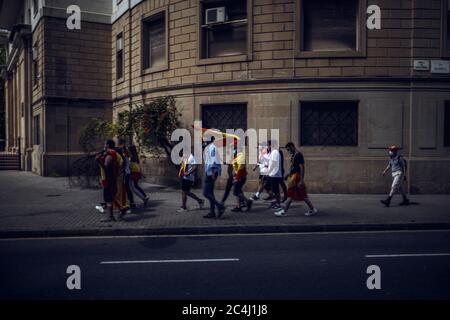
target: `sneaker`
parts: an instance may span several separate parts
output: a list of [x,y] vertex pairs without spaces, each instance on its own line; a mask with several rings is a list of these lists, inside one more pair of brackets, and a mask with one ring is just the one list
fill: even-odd
[[202,217],[205,218],[211,219],[215,218],[215,214],[214,213],[210,213]]
[[308,210],[305,214],[305,216],[310,216],[314,215],[318,213],[318,210],[316,208]]
[[390,205],[391,199],[393,198],[389,197],[385,200],[380,200],[381,203],[385,205],[385,207],[389,207]]
[[185,208],[180,207],[177,211],[179,213],[188,212],[188,210],[189,209]]
[[230,210],[233,212],[242,212],[242,209],[240,207],[236,207]]
[[240,202],[241,208],[247,207],[247,205],[246,201],[242,201]]
[[273,204],[269,207],[269,208],[273,210],[277,210],[281,209],[281,206],[279,204],[275,203]]
[[286,213],[284,209],[281,209],[277,211],[273,214],[278,217],[282,217],[286,215]]
[[253,204],[253,200],[248,200],[247,203],[247,210],[245,211],[249,212],[251,209]]
[[97,210],[101,213],[105,213],[105,211],[103,207],[104,206],[95,206],[96,211]]
[[219,210],[217,218],[220,218],[223,214],[225,211],[225,206],[223,205],[222,204],[219,208]]
[[121,220],[128,214],[132,212],[128,209],[124,209],[122,210],[121,210],[119,215],[118,220]]
[[205,203],[205,200],[200,200],[198,203],[200,211],[201,210],[202,210]]
[[251,196],[250,199],[254,201],[256,201],[260,199],[260,197],[255,194]]

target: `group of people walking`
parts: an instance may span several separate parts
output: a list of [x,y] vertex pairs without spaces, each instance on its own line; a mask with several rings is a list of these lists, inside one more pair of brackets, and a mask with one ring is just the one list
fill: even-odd
[[[225,204],[231,192],[235,198],[235,203],[232,212],[251,211],[254,201],[260,200],[264,191],[268,194],[263,200],[270,201],[269,209],[273,210],[275,216],[282,217],[286,215],[293,201],[301,201],[306,203],[308,209],[304,214],[309,217],[319,212],[309,198],[305,182],[305,160],[303,155],[291,141],[284,147],[291,156],[291,163],[289,171],[285,175],[284,162],[284,154],[275,141],[269,141],[260,147],[258,163],[252,171],[259,169],[259,181],[257,190],[249,199],[244,195],[243,188],[247,180],[248,173],[244,153],[233,143],[225,149],[232,160],[227,166],[227,178],[225,190],[221,201],[217,200],[214,193],[216,181],[222,172],[222,167],[214,137],[204,144],[203,157],[204,167],[203,196],[209,201],[209,212],[203,218],[221,218],[225,211]],[[96,156],[96,160],[100,168],[100,176],[103,189],[103,203],[95,208],[102,212],[107,212],[107,216],[101,221],[106,222],[115,221],[114,208],[120,211],[119,220],[137,206],[134,200],[136,196],[142,200],[144,207],[148,204],[149,198],[139,185],[139,181],[143,176],[140,169],[138,152],[135,145],[126,146],[125,140],[119,140],[117,148],[114,140],[106,140],[103,151]],[[187,202],[189,197],[197,202],[199,209],[203,208],[206,202],[191,191],[196,179],[199,168],[194,156],[190,154],[185,154],[179,170],[179,177],[181,181],[181,206],[176,212],[188,212]],[[406,180],[407,163],[399,153],[399,148],[392,145],[389,149],[389,162],[382,175],[391,169],[393,180],[392,187],[387,199],[381,201],[384,206],[389,207],[392,199],[397,190],[401,192],[403,200],[399,205],[410,205],[403,185]],[[280,188],[284,193],[281,199]]]
[[111,222],[116,220],[114,213],[114,208],[118,209],[120,213],[118,218],[121,219],[134,208],[136,208],[136,204],[134,198],[136,196],[142,200],[144,206],[147,206],[149,199],[144,191],[139,185],[139,181],[143,176],[140,169],[138,152],[136,146],[132,145],[127,147],[124,140],[119,139],[117,148],[114,140],[106,140],[103,151],[96,155],[96,160],[100,169],[100,177],[103,190],[103,203],[96,207],[100,212],[107,211],[107,215],[101,222]]
[[[254,201],[260,200],[262,192],[266,191],[268,195],[264,200],[270,201],[269,208],[273,210],[275,215],[281,217],[285,215],[289,209],[292,201],[304,201],[308,206],[308,210],[304,215],[311,216],[318,212],[308,197],[304,180],[305,174],[304,157],[291,141],[285,147],[291,155],[291,167],[289,173],[285,176],[284,163],[284,156],[282,151],[276,147],[277,142],[269,141],[260,147],[260,153],[257,166],[253,170],[260,169],[258,189],[252,197],[248,198],[244,195],[243,188],[247,180],[247,171],[244,154],[237,146],[232,144],[227,148],[227,152],[232,153],[232,162],[227,165],[227,181],[222,200],[218,201],[215,197],[214,192],[215,183],[222,170],[218,156],[218,152],[214,137],[205,145],[203,156],[204,164],[204,185],[203,194],[209,202],[209,213],[203,218],[220,218],[225,210],[225,202],[228,198],[232,189],[235,200],[235,204],[231,211],[235,212],[250,211]],[[194,173],[197,169],[193,155],[185,155],[179,174],[181,179],[182,199],[182,205],[178,212],[184,212],[188,210],[186,204],[187,196],[197,201],[201,209],[204,202],[189,190],[195,178]],[[280,190],[283,189],[283,199],[281,199]]]

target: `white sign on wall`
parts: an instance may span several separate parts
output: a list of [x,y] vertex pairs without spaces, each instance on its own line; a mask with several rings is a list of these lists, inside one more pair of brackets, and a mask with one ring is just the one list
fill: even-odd
[[419,71],[429,71],[430,69],[430,61],[428,60],[414,60],[414,70]]
[[434,73],[446,74],[450,73],[450,61],[442,60],[432,60],[431,63],[431,72]]

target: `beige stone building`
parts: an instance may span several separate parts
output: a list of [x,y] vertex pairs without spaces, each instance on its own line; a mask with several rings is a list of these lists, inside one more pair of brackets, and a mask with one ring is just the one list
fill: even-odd
[[[291,140],[300,147],[307,161],[307,181],[311,192],[354,193],[386,192],[388,181],[380,174],[386,164],[386,146],[394,144],[400,146],[409,163],[408,184],[412,193],[450,193],[450,0],[344,0],[172,0],[46,1],[20,1],[16,8],[0,1],[0,28],[11,30],[9,40],[10,54],[7,67],[8,149],[18,148],[17,140],[20,136],[24,168],[42,174],[63,173],[71,161],[80,155],[76,131],[87,117],[113,116],[135,104],[145,103],[158,96],[170,94],[175,96],[186,128],[190,128],[194,120],[202,120],[205,127],[234,128],[279,129],[281,145]],[[81,9],[81,30],[67,30],[65,7],[77,2]],[[148,178],[165,175],[164,161],[147,159],[145,168]],[[373,4],[381,9],[381,29],[370,29],[366,26]],[[24,21],[4,12],[15,9],[16,16],[24,15]],[[256,173],[252,173],[248,189],[255,185]]]

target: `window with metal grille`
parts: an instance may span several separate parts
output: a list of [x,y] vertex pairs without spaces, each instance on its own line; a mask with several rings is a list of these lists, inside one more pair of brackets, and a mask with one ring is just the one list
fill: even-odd
[[358,101],[327,101],[325,102],[302,102],[301,107],[300,140],[302,146],[357,146],[358,142]]
[[446,101],[445,105],[445,109],[444,114],[445,112],[444,119],[444,146],[449,147],[450,147],[450,101]]
[[219,105],[213,104],[215,105],[202,105],[202,126],[205,128],[211,128],[220,130],[224,132],[228,129],[240,129],[247,130],[247,104],[223,104]]

